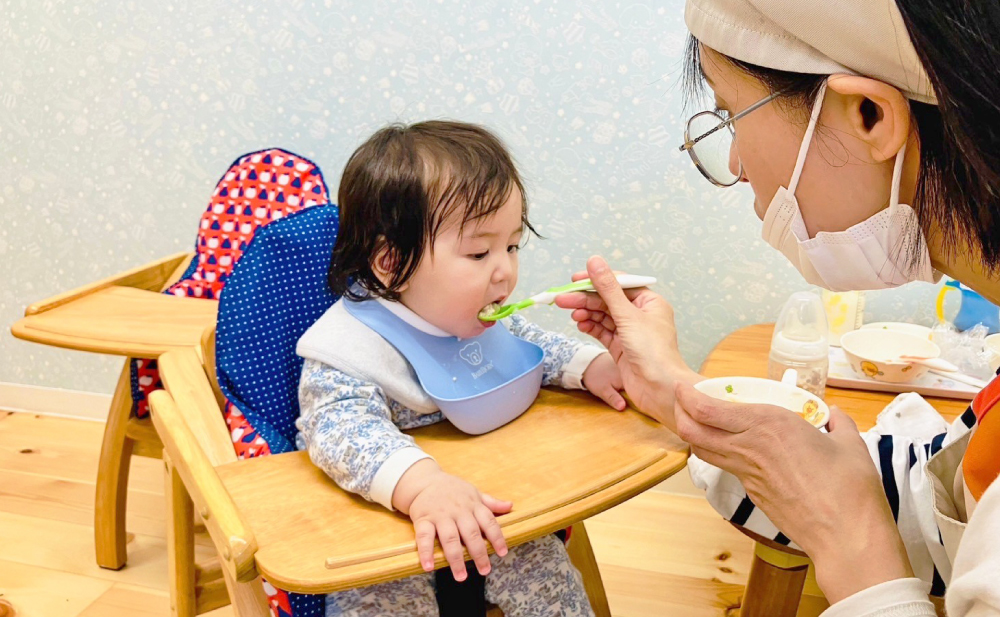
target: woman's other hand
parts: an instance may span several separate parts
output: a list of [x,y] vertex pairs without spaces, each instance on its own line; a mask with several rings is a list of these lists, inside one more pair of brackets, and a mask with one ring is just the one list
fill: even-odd
[[877,470],[853,420],[834,406],[826,435],[791,411],[771,405],[734,403],[710,397],[685,384],[677,384],[676,429],[680,437],[691,445],[692,452],[703,460],[737,476],[752,500],[782,532],[802,547],[815,563],[817,580],[831,604],[878,583],[913,575]]

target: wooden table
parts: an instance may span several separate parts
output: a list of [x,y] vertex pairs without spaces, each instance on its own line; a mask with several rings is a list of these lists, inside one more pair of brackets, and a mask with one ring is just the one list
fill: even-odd
[[[774,324],[759,324],[740,329],[725,337],[713,350],[702,365],[700,373],[707,377],[736,376],[766,377],[768,356]],[[890,393],[827,387],[825,401],[831,405],[836,405],[855,420],[860,430],[864,431],[874,426],[877,415],[897,394]],[[955,399],[924,397],[946,420],[951,421],[967,409],[969,402]]]
[[[756,542],[755,553],[742,603],[740,617],[789,617],[798,614],[818,614],[827,605],[811,577],[810,563],[806,555],[762,537],[737,525],[733,525]],[[766,377],[768,357],[774,324],[759,324],[740,329],[725,337],[706,358],[700,372],[707,377],[736,376]],[[897,394],[827,387],[825,401],[831,405],[836,405],[853,418],[862,432],[874,426],[877,416]],[[967,409],[969,402],[953,399],[924,397],[946,420],[951,421]],[[804,588],[812,606],[804,606],[798,611]]]

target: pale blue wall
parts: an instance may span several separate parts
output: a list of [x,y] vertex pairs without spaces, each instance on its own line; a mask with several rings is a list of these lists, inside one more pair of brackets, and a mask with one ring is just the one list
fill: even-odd
[[[347,156],[366,135],[386,122],[448,117],[487,124],[509,143],[526,177],[535,223],[549,240],[531,243],[524,254],[521,290],[526,293],[562,281],[592,253],[606,253],[619,267],[659,276],[665,293],[676,303],[684,353],[695,366],[724,334],[740,326],[774,319],[784,297],[805,285],[780,256],[761,241],[748,189],[719,190],[705,182],[677,149],[685,119],[677,80],[685,37],[681,0],[626,2],[425,1],[311,2],[98,1],[50,2],[20,0],[0,8],[0,326],[0,381],[109,392],[119,361],[16,342],[6,330],[29,302],[192,245],[197,220],[219,175],[238,153],[276,144],[315,159],[334,187]],[[871,296],[869,318],[929,319],[933,287],[925,286]],[[531,316],[547,326],[570,329],[565,315],[539,308]]]

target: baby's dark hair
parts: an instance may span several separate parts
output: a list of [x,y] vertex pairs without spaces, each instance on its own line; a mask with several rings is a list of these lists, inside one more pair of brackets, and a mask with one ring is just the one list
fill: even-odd
[[[448,121],[428,121],[410,125],[394,124],[379,130],[353,153],[344,170],[339,187],[340,227],[328,274],[328,283],[333,293],[357,300],[373,296],[398,301],[400,288],[412,277],[428,245],[432,246],[443,225],[455,213],[461,213],[460,232],[470,223],[494,215],[516,189],[522,197],[522,223],[526,231],[538,235],[528,220],[523,184],[512,159],[501,141],[485,128],[472,124]],[[394,266],[389,280],[383,284],[374,271],[375,259],[385,248]]]

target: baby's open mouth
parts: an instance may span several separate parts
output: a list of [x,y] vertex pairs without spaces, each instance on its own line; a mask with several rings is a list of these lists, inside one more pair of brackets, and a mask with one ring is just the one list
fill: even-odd
[[477,314],[480,319],[488,318],[496,314],[499,310],[501,306],[500,302],[493,302],[485,307]]
[[506,294],[498,298],[493,302],[482,308],[478,314],[479,319],[481,324],[488,327],[496,323],[497,319],[489,319],[498,313],[503,307],[503,303],[507,298]]

